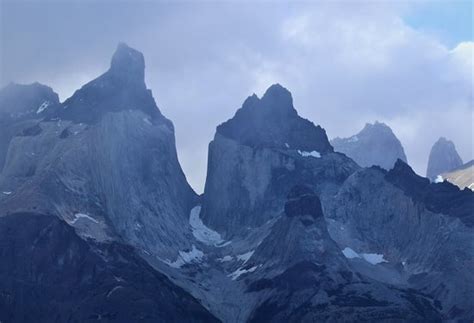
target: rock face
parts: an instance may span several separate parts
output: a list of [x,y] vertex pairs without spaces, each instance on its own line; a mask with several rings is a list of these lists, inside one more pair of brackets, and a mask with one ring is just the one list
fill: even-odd
[[457,186],[462,189],[466,188],[474,190],[474,160],[471,160],[463,165],[448,172],[443,173],[436,178],[435,181],[441,180],[445,180]]
[[[174,259],[181,249],[191,248],[188,215],[197,197],[188,184],[178,162],[172,123],[161,114],[144,82],[144,64],[142,54],[121,43],[114,55],[109,71],[84,86],[62,104],[57,102],[57,97],[50,90],[33,95],[35,107],[48,98],[58,106],[38,113],[30,109],[31,103],[21,105],[25,99],[4,95],[1,102],[13,102],[14,107],[1,106],[0,110],[9,112],[10,116],[2,121],[9,125],[11,137],[5,143],[5,162],[0,177],[0,230],[2,234],[2,255],[8,255],[2,267],[2,282],[12,282],[1,291],[0,308],[7,322],[24,312],[25,321],[47,321],[54,310],[58,321],[75,319],[79,321],[104,318],[121,321],[165,321],[212,320],[212,316],[187,293],[180,289],[138,257],[149,255],[157,259]],[[114,274],[124,278],[123,288],[113,291]],[[29,112],[19,119],[10,117],[16,109]],[[21,231],[27,226],[26,236],[13,236],[8,232]],[[10,254],[8,249],[17,245],[21,247],[17,254]],[[33,310],[32,304],[38,302],[39,295],[47,295]],[[34,290],[24,292],[29,283],[36,286]],[[39,243],[39,249],[30,250],[29,245]],[[25,89],[16,91],[22,96]]]
[[383,123],[376,122],[373,124],[366,124],[364,128],[357,134],[348,138],[334,138],[331,143],[336,151],[344,153],[363,167],[368,167],[376,165],[388,170],[392,168],[398,158],[407,163],[407,159],[403,148],[400,142],[389,127]]
[[455,146],[453,142],[441,136],[433,146],[430,152],[426,176],[432,181],[436,180],[437,176],[443,173],[448,172],[462,166],[463,162],[456,150]]
[[472,294],[474,284],[469,263],[474,257],[474,251],[471,246],[474,235],[472,228],[474,194],[467,190],[461,191],[453,185],[448,183],[430,184],[428,180],[415,174],[408,165],[399,160],[390,172],[374,167],[357,171],[346,180],[333,200],[327,201],[329,232],[341,248],[349,248],[358,254],[367,253],[383,255],[384,266],[369,266],[365,264],[354,264],[360,272],[374,279],[400,286],[407,286],[427,294],[436,299],[445,318],[469,318],[474,316],[473,308],[467,295]]
[[[288,192],[280,185],[274,185],[278,173],[282,174],[295,171],[296,163],[311,163],[322,157],[329,165],[336,159],[343,159],[341,155],[334,154],[324,129],[299,116],[293,106],[291,94],[284,88],[277,84],[270,87],[261,99],[254,95],[248,98],[232,119],[217,127],[215,139],[209,144],[208,171],[204,194],[203,217],[206,223],[222,232],[231,235],[244,228],[260,226],[274,216],[281,208],[281,200],[285,198]],[[320,174],[338,172],[337,180],[341,180],[356,166],[346,159],[347,165],[339,169],[325,169],[320,162],[318,169]]]
[[307,187],[297,186],[290,191],[285,207],[285,213],[275,224],[272,231],[258,248],[252,258],[255,263],[262,263],[259,273],[255,274],[252,281],[247,282],[249,292],[260,294],[257,305],[250,315],[249,322],[352,321],[368,320],[375,321],[382,321],[390,319],[407,320],[436,320],[440,315],[433,305],[433,301],[419,293],[400,290],[368,279],[355,272],[346,260],[338,246],[331,238],[327,230],[319,198]]
[[[161,115],[143,81],[144,66],[142,54],[121,44],[114,55],[110,70],[81,88],[58,109],[41,121],[35,121],[35,126],[21,130],[24,135],[14,137],[10,142],[4,168],[0,180],[0,190],[13,193],[0,196],[4,213],[23,212],[41,212],[55,215],[74,225],[82,234],[101,241],[121,239],[143,251],[165,258],[173,258],[180,248],[190,247],[186,232],[181,228],[186,227],[189,212],[197,197],[188,184],[177,160],[173,127],[170,121]],[[78,214],[88,215],[96,224],[84,217],[76,221]],[[167,228],[164,223],[174,223]]]

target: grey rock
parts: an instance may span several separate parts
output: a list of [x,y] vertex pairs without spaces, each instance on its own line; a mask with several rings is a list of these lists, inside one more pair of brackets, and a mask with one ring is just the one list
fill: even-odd
[[377,122],[373,124],[367,123],[363,129],[357,134],[348,138],[336,138],[330,141],[336,151],[341,152],[345,154],[363,167],[368,167],[376,165],[388,170],[392,168],[398,158],[407,163],[407,159],[403,147],[398,139],[392,131],[390,127],[383,123]]
[[296,186],[290,192],[285,207],[285,213],[275,224],[272,231],[258,248],[247,267],[260,263],[262,264],[247,282],[249,292],[259,294],[257,303],[249,318],[249,322],[330,321],[382,321],[391,319],[404,320],[437,320],[440,316],[431,299],[413,291],[402,290],[366,278],[354,271],[346,260],[338,246],[329,235],[319,199],[308,187]]
[[278,84],[270,86],[260,100],[255,94],[246,99],[242,106],[236,113],[234,117],[226,122],[218,126],[216,133],[230,139],[233,139],[245,145],[254,147],[280,148],[284,149],[288,147],[305,151],[316,151],[323,154],[333,151],[325,132],[320,126],[316,126],[311,122],[298,116],[297,112],[293,106],[293,102],[291,94],[287,89]]
[[437,176],[455,169],[459,167],[463,164],[462,160],[456,150],[455,146],[453,142],[441,136],[433,146],[430,152],[427,169],[426,177],[433,181],[436,180]]
[[[399,286],[406,286],[430,295],[436,299],[445,319],[471,319],[474,314],[472,304],[469,297],[473,292],[472,266],[468,265],[474,258],[472,243],[474,235],[473,228],[457,215],[458,207],[452,202],[460,197],[466,201],[461,204],[468,219],[473,218],[474,193],[467,190],[463,191],[448,183],[438,184],[430,184],[428,180],[418,176],[403,162],[399,161],[393,170],[388,173],[377,167],[360,170],[351,175],[341,187],[334,199],[324,201],[330,235],[342,249],[348,247],[360,254],[367,253],[383,255],[385,263],[360,270],[367,276]],[[451,207],[442,208],[447,202]],[[360,269],[361,265],[355,264]]]

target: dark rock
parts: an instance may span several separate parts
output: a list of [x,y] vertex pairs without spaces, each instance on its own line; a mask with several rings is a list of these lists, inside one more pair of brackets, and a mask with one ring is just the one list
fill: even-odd
[[76,123],[85,123],[92,124],[97,123],[107,112],[117,112],[127,110],[141,110],[154,120],[158,124],[164,124],[171,128],[173,127],[171,122],[162,115],[155,103],[151,91],[147,89],[144,80],[144,69],[145,67],[143,55],[139,52],[122,43],[121,42],[112,58],[110,69],[105,73],[94,80],[88,83],[74,93],[74,95],[65,101],[62,108],[56,114],[51,116],[51,118],[58,118],[66,120],[70,120]]
[[6,322],[63,322],[67,321],[82,322],[90,320],[103,320],[117,322],[177,322],[218,322],[215,318],[190,295],[170,282],[166,276],[156,271],[134,253],[133,248],[119,243],[105,244],[88,243],[77,236],[72,227],[52,216],[22,213],[5,216],[0,216],[0,273],[0,320]]
[[386,176],[387,180],[404,191],[409,196],[418,202],[424,204],[426,208],[433,212],[445,214],[458,218],[465,224],[470,227],[474,227],[474,192],[467,189],[461,190],[456,186],[448,182],[438,183],[432,183],[427,179],[417,175],[410,167],[402,161],[398,160],[393,169],[388,172]]
[[316,126],[311,122],[298,116],[293,104],[291,93],[279,84],[275,84],[270,87],[260,100],[255,94],[248,98],[237,112],[233,118],[222,124],[217,127],[217,133],[246,145],[253,147],[281,148],[286,149],[286,145],[296,150],[311,151],[317,151],[323,154],[333,151],[325,132],[320,126]]
[[292,189],[288,195],[288,200],[285,204],[285,214],[289,217],[295,217],[299,216],[310,215],[314,218],[323,217],[321,206],[321,202],[314,192],[309,188],[305,186],[297,186]]

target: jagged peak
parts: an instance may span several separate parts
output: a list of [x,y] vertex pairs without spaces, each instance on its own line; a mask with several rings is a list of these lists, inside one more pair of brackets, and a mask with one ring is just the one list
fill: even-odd
[[245,100],[242,106],[243,108],[247,107],[251,107],[256,104],[260,101],[260,98],[254,93]]
[[392,129],[386,123],[380,122],[376,120],[374,123],[366,123],[364,127],[360,132],[361,133],[369,131],[374,131],[372,130],[379,131],[383,131],[391,133],[393,133]]
[[109,73],[125,81],[136,81],[144,83],[144,78],[145,64],[144,57],[142,53],[130,47],[124,42],[119,43],[115,52],[112,57]]
[[434,144],[434,146],[444,145],[446,146],[450,146],[455,148],[454,142],[450,140],[443,136],[441,136]]

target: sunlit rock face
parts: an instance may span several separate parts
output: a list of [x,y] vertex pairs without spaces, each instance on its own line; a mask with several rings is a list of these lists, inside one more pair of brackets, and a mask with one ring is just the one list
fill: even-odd
[[450,171],[442,173],[442,174],[435,177],[435,182],[447,181],[457,186],[462,189],[467,188],[474,191],[474,160],[472,160]]
[[456,150],[455,146],[453,142],[441,136],[435,143],[432,148],[430,152],[427,169],[426,177],[433,181],[435,181],[438,175],[451,171],[459,167],[463,164],[462,160]]
[[336,138],[330,141],[336,151],[341,152],[345,154],[356,162],[361,166],[368,167],[375,165],[388,170],[392,168],[398,158],[407,163],[407,159],[401,143],[392,131],[385,123],[376,122],[373,124],[367,124],[359,133],[348,138]]

